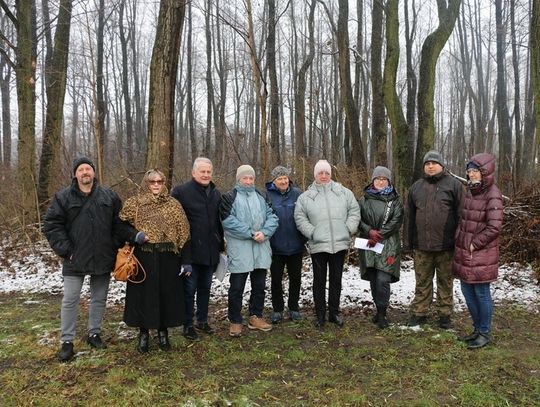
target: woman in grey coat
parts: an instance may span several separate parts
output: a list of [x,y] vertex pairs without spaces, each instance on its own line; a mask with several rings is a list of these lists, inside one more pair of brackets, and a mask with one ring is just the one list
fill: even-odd
[[311,255],[314,275],[313,284],[313,293],[316,316],[316,326],[320,328],[324,326],[326,319],[326,296],[325,292],[327,277],[329,281],[329,292],[328,299],[329,321],[341,327],[344,323],[339,310],[343,267],[345,256],[350,244],[352,234],[356,232],[360,217],[360,208],[352,192],[341,184],[331,180],[331,165],[325,160],[319,160],[315,166],[314,171],[315,180],[303,194],[298,198],[295,210],[295,221],[299,231],[308,239],[308,249]]

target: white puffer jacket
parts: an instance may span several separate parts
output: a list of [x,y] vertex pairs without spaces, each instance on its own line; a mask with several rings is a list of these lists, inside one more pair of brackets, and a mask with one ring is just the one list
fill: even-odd
[[351,190],[336,182],[331,181],[327,184],[312,183],[306,192],[302,193],[297,201],[294,215],[296,224],[301,233],[309,239],[308,246],[311,253],[319,253],[323,252],[332,254],[349,248],[351,237],[356,231],[360,220],[360,208]]

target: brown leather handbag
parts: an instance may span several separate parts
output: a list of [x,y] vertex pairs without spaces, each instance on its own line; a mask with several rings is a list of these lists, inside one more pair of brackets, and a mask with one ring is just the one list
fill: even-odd
[[146,272],[134,253],[134,248],[128,244],[125,244],[122,248],[118,249],[115,265],[113,273],[113,277],[118,281],[129,282],[138,284],[143,282],[146,278]]

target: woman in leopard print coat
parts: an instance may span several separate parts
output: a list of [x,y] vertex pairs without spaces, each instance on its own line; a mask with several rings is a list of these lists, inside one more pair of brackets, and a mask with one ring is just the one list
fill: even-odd
[[120,213],[120,218],[126,221],[145,234],[145,243],[135,248],[135,253],[146,272],[146,279],[141,283],[128,282],[127,285],[124,314],[124,322],[129,326],[140,328],[137,350],[143,354],[149,350],[149,329],[157,329],[159,348],[166,351],[170,350],[167,328],[183,325],[185,316],[184,307],[183,280],[179,275],[182,263],[181,254],[183,246],[189,238],[189,224],[181,204],[169,195],[164,174],[158,170],[149,170],[144,175],[139,194],[127,199]]

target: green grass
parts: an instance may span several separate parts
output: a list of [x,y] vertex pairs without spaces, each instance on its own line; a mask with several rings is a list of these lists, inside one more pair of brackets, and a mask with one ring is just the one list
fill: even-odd
[[[31,294],[0,294],[0,399],[3,406],[104,406],[468,406],[538,405],[540,390],[540,315],[514,305],[496,308],[493,345],[473,352],[455,340],[455,335],[469,330],[470,321],[465,313],[455,316],[455,331],[445,332],[429,325],[419,332],[401,329],[395,325],[384,331],[379,330],[360,312],[348,314],[342,330],[330,324],[321,332],[313,327],[309,310],[304,311],[306,318],[298,323],[284,322],[269,333],[249,331],[246,326],[242,338],[229,338],[227,321],[212,321],[219,332],[193,344],[184,339],[179,328],[171,329],[172,353],[160,352],[153,341],[150,354],[140,356],[135,349],[136,331],[121,324],[122,310],[119,306],[107,310],[103,336],[109,347],[103,351],[90,350],[83,339],[87,315],[86,305],[83,300],[78,325],[79,339],[75,342],[76,360],[63,365],[57,361],[60,297]],[[391,310],[391,321],[404,322],[406,318],[403,312]]]

